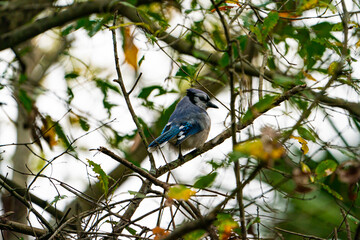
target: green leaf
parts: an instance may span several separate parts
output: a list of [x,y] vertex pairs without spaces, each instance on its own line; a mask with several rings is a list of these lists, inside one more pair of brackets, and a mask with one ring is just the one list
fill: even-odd
[[73,72],[65,74],[64,78],[68,80],[69,79],[74,79],[78,77],[79,75],[79,74],[75,72]]
[[129,2],[123,1],[122,0],[121,5],[122,5],[133,8],[136,8],[136,6]]
[[175,75],[176,76],[188,78],[187,77],[191,78],[189,79],[194,79],[196,75],[199,64],[189,64],[185,63],[187,64],[183,64],[180,69],[179,69]]
[[99,87],[104,94],[108,92],[109,89],[114,91],[115,92],[120,94],[120,91],[118,87],[117,86],[110,83],[106,80],[100,79],[95,79],[95,80],[97,87]]
[[125,227],[125,228],[130,234],[135,236],[137,234],[136,230],[130,227]]
[[74,149],[71,145],[68,139],[63,130],[63,129],[59,123],[55,123],[54,128],[57,135],[62,142],[65,148],[69,149],[70,151],[74,151]]
[[67,26],[65,29],[62,29],[61,34],[61,36],[65,36],[71,33],[72,31],[73,29],[74,31],[74,26],[72,25]]
[[251,121],[260,114],[266,110],[272,107],[271,105],[272,105],[277,96],[275,95],[265,95],[262,99],[251,107],[250,108],[244,115],[242,119],[242,123],[246,123],[249,121]]
[[275,75],[274,80],[273,79],[274,84],[278,85],[285,88],[290,88],[297,85],[301,85],[305,83],[297,79],[284,76],[280,75]]
[[21,89],[19,89],[19,100],[22,104],[28,113],[29,112],[32,110],[33,106],[33,101],[27,94],[25,90]]
[[319,38],[330,38],[332,37],[331,33],[332,29],[334,26],[335,25],[328,22],[322,22],[313,26],[312,27],[312,28],[316,34]]
[[146,87],[141,89],[141,91],[138,95],[137,97],[142,99],[147,100],[147,99],[151,93],[155,90],[157,90],[160,92],[154,96],[159,96],[165,94],[166,92],[167,91],[160,86],[158,85],[154,85],[152,86]]
[[213,39],[216,46],[220,49],[225,49],[226,45],[226,42],[223,32],[219,30],[216,26],[216,25],[213,26],[216,28],[212,33]]
[[338,199],[342,201],[343,199],[343,197],[338,193],[334,190],[332,189],[327,185],[323,183],[319,183],[322,187],[325,190],[333,196]]
[[279,17],[278,12],[274,11],[273,11],[268,14],[268,15],[264,20],[262,30],[262,34],[264,38],[264,40],[273,29],[276,25],[278,21]]
[[67,87],[67,92],[68,98],[66,102],[69,104],[70,104],[74,97],[74,94],[71,88],[69,87]]
[[239,44],[241,50],[244,51],[246,48],[248,40],[249,39],[247,35],[240,35],[238,38],[237,36],[237,40]]
[[212,82],[220,85],[225,86],[225,83],[220,80],[216,78],[214,78],[210,76],[203,76],[199,77],[199,80],[202,79],[204,79],[210,82]]
[[115,104],[108,102],[106,98],[104,96],[103,101],[103,105],[105,109],[107,109],[108,116],[110,117],[111,115],[111,109],[116,106],[118,105],[116,104]]
[[271,70],[275,70],[276,69],[276,65],[274,57],[272,57],[272,56],[268,58],[268,66]]
[[28,79],[26,74],[21,73],[19,77],[19,84],[21,84],[27,81],[27,79]]
[[167,123],[171,115],[174,111],[179,101],[179,99],[175,100],[168,108],[164,109],[161,113],[161,115],[155,123],[156,128],[158,131],[159,134],[163,128]]
[[228,66],[230,63],[230,58],[228,54],[228,53],[225,52],[219,61],[219,65],[224,68]]
[[263,43],[263,36],[260,29],[256,26],[250,26],[251,33],[252,31],[256,36],[259,43]]
[[196,240],[203,239],[204,235],[206,232],[205,230],[199,229],[200,230],[196,230],[189,233],[184,236],[184,240]]
[[321,162],[317,165],[317,166],[315,170],[316,178],[318,179],[326,177],[330,175],[335,172],[336,169],[338,165],[334,160],[325,160]]
[[106,197],[108,193],[109,177],[103,170],[100,165],[88,159],[88,163],[91,168],[92,166],[92,170],[99,176],[97,176],[99,180],[103,190],[105,194]]
[[81,127],[84,131],[88,131],[90,128],[90,126],[86,120],[82,118],[79,118],[79,123]]
[[303,111],[307,109],[309,102],[307,101],[302,100],[301,98],[295,97],[291,97],[290,100],[296,104],[299,109],[303,110]]
[[100,89],[103,94],[103,105],[106,110],[107,110],[109,117],[111,116],[111,110],[114,106],[118,106],[115,104],[111,103],[107,100],[108,94],[109,89],[114,91],[120,94],[120,90],[117,87],[117,86],[111,84],[105,80],[101,79],[95,79],[96,86]]
[[113,136],[111,137],[110,137],[109,141],[110,145],[114,148],[118,148],[120,147],[120,143],[124,140],[133,140],[135,136],[137,133],[137,131],[135,129],[132,133],[124,135],[119,135],[117,131],[113,130],[112,131]]
[[256,223],[260,223],[261,222],[259,217],[256,217],[254,218],[249,222],[248,223],[246,226],[247,231],[252,225]]
[[138,198],[146,198],[146,195],[145,194],[134,191],[129,190],[129,192],[128,190],[129,194],[136,196]]
[[140,67],[142,63],[145,59],[145,55],[143,55],[138,62],[138,66]]
[[315,142],[316,142],[316,140],[312,133],[308,130],[307,129],[302,127],[298,127],[298,129],[297,130],[300,136],[305,139],[308,140]]
[[195,188],[202,189],[209,187],[214,181],[217,175],[217,172],[213,172],[213,173],[208,174],[204,176],[199,177],[195,183],[193,187]]
[[360,224],[360,219],[359,219],[354,216],[350,214],[348,214],[347,217],[357,225]]
[[331,31],[343,31],[343,25],[340,21],[339,23],[334,24],[332,27]]
[[68,197],[65,195],[57,195],[59,196],[55,196],[53,201],[50,202],[50,205],[54,205],[55,204],[59,201]]
[[103,21],[101,20],[97,20],[95,24],[94,24],[90,30],[89,32],[88,30],[88,35],[91,37],[95,35],[101,28],[103,24]]

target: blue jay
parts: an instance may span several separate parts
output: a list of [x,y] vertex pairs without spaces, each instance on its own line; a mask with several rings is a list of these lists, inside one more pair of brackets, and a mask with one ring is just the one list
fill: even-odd
[[211,102],[209,96],[201,90],[191,88],[187,90],[187,94],[177,105],[168,122],[162,131],[160,136],[148,145],[148,151],[152,152],[163,146],[168,142],[172,143],[174,145],[179,147],[179,159],[182,160],[184,159],[181,152],[181,148],[186,149],[201,147],[208,137],[211,123],[210,118],[206,111],[207,108],[219,108]]

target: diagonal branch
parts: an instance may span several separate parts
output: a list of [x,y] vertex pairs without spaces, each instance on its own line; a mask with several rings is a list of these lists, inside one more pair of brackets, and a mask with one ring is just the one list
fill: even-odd
[[101,147],[97,150],[107,155],[121,164],[125,165],[128,168],[144,177],[152,183],[163,188],[165,190],[167,190],[170,186],[170,185],[166,183],[159,180],[155,177],[146,171],[141,168],[136,166],[130,162],[118,156],[109,150],[104,147]]
[[[42,199],[31,193],[28,193],[26,189],[17,184],[11,180],[7,178],[2,175],[0,175],[0,179],[5,183],[9,185],[16,193],[25,198],[25,197],[30,201],[42,208],[57,219],[61,219],[64,215],[64,213],[51,205],[46,201]],[[29,194],[26,197],[25,194]]]
[[1,216],[0,217],[0,229],[3,230],[8,230],[19,233],[25,234],[30,236],[39,237],[44,235],[48,233],[46,230],[29,226],[25,224],[20,223],[13,221],[8,220],[5,218]]

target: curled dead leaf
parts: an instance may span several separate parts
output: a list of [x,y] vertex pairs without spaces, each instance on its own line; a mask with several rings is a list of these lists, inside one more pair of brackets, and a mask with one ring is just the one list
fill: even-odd
[[295,181],[296,186],[295,191],[296,191],[300,193],[308,193],[314,190],[314,188],[310,185],[310,181],[311,172],[305,172],[303,171],[299,168],[295,168],[293,171],[292,176],[294,183]]
[[359,181],[360,179],[360,162],[355,160],[348,160],[350,161],[346,161],[340,164],[337,169],[336,172],[340,181],[345,183],[352,184],[353,184]]

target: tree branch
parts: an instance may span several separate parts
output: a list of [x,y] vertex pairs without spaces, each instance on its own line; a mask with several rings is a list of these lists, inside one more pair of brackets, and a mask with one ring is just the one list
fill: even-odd
[[109,150],[104,147],[101,147],[97,149],[97,150],[107,155],[121,164],[125,165],[126,167],[139,174],[154,184],[161,187],[165,190],[167,190],[170,186],[170,185],[166,183],[159,180],[155,177],[141,168],[138,167],[133,164],[125,159],[122,158],[118,156]]
[[[17,193],[21,196],[36,204],[37,205],[42,208],[54,217],[54,218],[59,219],[63,218],[64,214],[63,212],[57,209],[51,205],[46,201],[40,198],[33,194],[27,192],[27,190],[17,184],[9,179],[1,175],[0,174],[0,179],[7,184]],[[26,192],[29,196],[25,196]]]
[[39,238],[39,237],[44,235],[48,233],[46,230],[29,226],[25,224],[20,223],[8,220],[5,218],[1,216],[0,217],[0,229],[5,230],[7,230],[32,236]]

